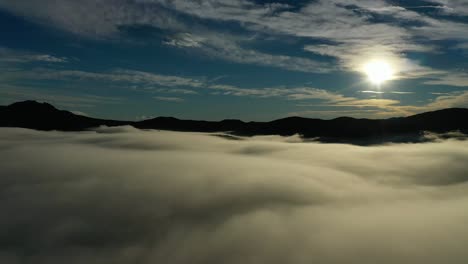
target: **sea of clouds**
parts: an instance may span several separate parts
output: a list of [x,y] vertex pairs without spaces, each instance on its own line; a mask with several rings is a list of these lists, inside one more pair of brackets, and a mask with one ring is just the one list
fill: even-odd
[[468,263],[468,142],[430,135],[434,143],[400,144],[367,147],[339,144],[304,143],[299,137],[258,137],[234,140],[210,134],[138,130],[130,127],[103,128],[92,131],[72,133],[46,132],[15,128],[0,128],[0,263],[70,264],[179,263],[240,263],[244,264],[275,263],[370,263],[425,263]]

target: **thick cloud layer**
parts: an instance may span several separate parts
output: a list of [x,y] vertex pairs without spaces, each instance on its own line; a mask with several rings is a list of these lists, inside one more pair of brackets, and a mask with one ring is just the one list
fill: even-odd
[[438,139],[438,143],[406,144],[372,147],[333,144],[301,143],[298,138],[262,137],[239,140],[231,140],[213,135],[156,131],[140,131],[126,126],[79,133],[44,132],[9,128],[0,131],[0,263],[294,263],[467,263],[468,224],[468,142]]

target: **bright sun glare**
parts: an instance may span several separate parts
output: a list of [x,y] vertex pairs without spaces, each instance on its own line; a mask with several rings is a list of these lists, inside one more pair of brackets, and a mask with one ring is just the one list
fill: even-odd
[[379,85],[393,78],[393,70],[391,66],[387,62],[383,61],[371,61],[364,66],[364,71],[367,75],[370,82],[374,84]]

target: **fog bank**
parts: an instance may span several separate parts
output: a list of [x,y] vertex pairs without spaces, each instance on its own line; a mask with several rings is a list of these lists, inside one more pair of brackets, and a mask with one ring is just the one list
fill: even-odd
[[0,263],[175,263],[298,263],[467,263],[468,221],[468,141],[447,140],[442,136],[432,135],[434,143],[393,145],[364,147],[338,144],[303,143],[299,137],[259,137],[231,140],[209,134],[156,131],[144,131],[129,127],[118,127],[78,133],[44,132],[13,128],[0,129],[0,234]]

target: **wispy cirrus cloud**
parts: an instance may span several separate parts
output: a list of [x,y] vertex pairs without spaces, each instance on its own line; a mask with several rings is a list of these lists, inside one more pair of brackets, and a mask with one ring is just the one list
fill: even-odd
[[186,27],[158,5],[150,4],[145,4],[139,1],[111,0],[84,0],[79,2],[71,0],[56,1],[52,0],[46,0],[39,2],[33,2],[26,0],[11,1],[5,0],[0,0],[0,8],[4,9],[38,23],[57,28],[80,35],[87,37],[102,39],[117,37],[122,26],[133,25],[137,24],[142,25],[152,25],[160,28],[179,29]]
[[[243,48],[237,41],[235,35],[225,33],[228,37],[219,37],[213,32],[205,29],[194,33],[187,33],[192,27],[182,22],[175,16],[167,11],[166,3],[155,1],[142,1],[136,2],[117,0],[119,1],[108,1],[104,0],[96,2],[89,0],[77,2],[68,0],[49,4],[43,2],[39,5],[21,0],[14,3],[0,0],[0,7],[29,18],[40,23],[44,23],[77,34],[89,37],[104,38],[113,38],[118,37],[122,26],[129,25],[148,25],[173,32],[167,36],[166,45],[182,48],[195,48],[199,47],[201,51],[215,58],[247,64],[255,64],[281,68],[294,71],[315,72],[321,72],[328,71],[330,67],[325,64],[309,59],[284,55],[273,55],[250,49]],[[271,9],[278,5],[270,5]],[[46,6],[52,6],[52,8],[43,8]],[[247,1],[245,6],[250,6]],[[243,9],[239,9],[240,14]],[[63,14],[67,14],[66,18]],[[232,5],[226,2],[227,5]]]
[[[112,82],[134,89],[157,93],[153,98],[157,100],[171,102],[182,102],[187,100],[183,97],[167,96],[167,94],[178,94],[182,96],[208,94],[215,95],[260,98],[276,98],[289,101],[306,102],[314,103],[300,103],[301,107],[329,107],[347,109],[357,114],[361,110],[362,117],[371,114],[382,117],[405,116],[422,112],[453,107],[466,107],[468,101],[466,96],[468,92],[456,92],[437,94],[433,101],[419,106],[405,105],[396,99],[374,98],[370,99],[344,95],[327,89],[323,89],[306,86],[280,87],[265,87],[261,88],[251,87],[242,87],[210,81],[200,78],[163,75],[153,73],[124,69],[120,69],[108,72],[95,72],[45,69],[41,68],[34,71],[17,71],[13,78],[26,79],[30,78],[35,79],[73,81],[77,82],[91,80],[97,80],[103,82]],[[361,91],[361,93],[393,94],[402,96],[414,93],[407,91]],[[317,110],[308,110],[296,113],[309,114]],[[332,110],[336,113],[344,110]]]
[[[417,8],[392,5],[385,1],[351,1],[336,0],[332,1],[314,1],[293,12],[286,7],[281,6],[274,9],[267,5],[259,5],[244,1],[237,1],[230,4],[224,3],[212,4],[205,2],[178,1],[164,2],[165,5],[178,11],[206,19],[226,21],[236,21],[250,30],[265,33],[290,35],[306,38],[325,40],[333,44],[311,44],[305,46],[305,50],[324,56],[336,57],[345,71],[360,71],[363,63],[374,58],[384,58],[391,61],[398,72],[398,78],[418,78],[433,77],[435,73],[446,75],[451,75],[451,71],[444,71],[421,65],[420,62],[409,59],[403,54],[407,52],[432,53],[440,52],[440,46],[427,44],[427,40],[451,40],[466,41],[467,24],[450,20],[446,18],[435,18],[420,12],[416,12]],[[371,20],[372,15],[391,17],[389,22],[375,22]],[[457,1],[452,5],[461,6]],[[460,82],[456,82],[456,86],[462,86]],[[308,67],[299,66],[297,70]],[[413,23],[408,26],[403,23]],[[239,12],[245,8],[245,12]],[[459,48],[464,44],[458,44]]]
[[398,94],[402,95],[407,94],[414,94],[414,92],[397,91],[382,91],[368,90],[359,91],[362,93],[377,94]]
[[69,61],[69,59],[65,57],[60,57],[48,54],[43,54],[26,51],[13,49],[8,48],[0,46],[0,63],[25,63],[34,62],[57,63],[64,63]]
[[327,62],[312,59],[299,56],[293,56],[277,54],[271,54],[249,48],[242,47],[247,42],[249,42],[248,38],[240,37],[236,35],[228,34],[218,34],[212,31],[202,31],[196,35],[189,33],[182,33],[170,36],[164,43],[164,44],[180,48],[191,48],[201,52],[211,58],[227,60],[242,64],[250,64],[273,67],[294,71],[317,73],[326,73],[336,70],[334,66]]
[[[258,88],[244,88],[232,85],[214,83],[203,78],[198,78],[164,75],[147,72],[124,69],[118,69],[107,72],[95,72],[76,70],[67,70],[39,68],[38,69],[25,71],[20,70],[7,74],[2,78],[14,80],[22,79],[75,81],[75,82],[91,80],[105,82],[111,82],[129,84],[129,88],[136,89],[141,88],[145,90],[163,93],[195,94],[199,93],[194,89],[210,91],[218,94],[235,96],[270,97],[284,97],[290,100],[321,99],[333,98],[337,100],[340,98],[329,91],[305,87],[294,87],[290,88],[286,87]],[[183,88],[184,86],[191,89]]]
[[[81,35],[101,38],[118,37],[122,26],[131,25],[148,25],[168,31],[167,39],[164,43],[175,47],[197,49],[212,57],[242,63],[269,66],[295,71],[325,73],[339,69],[335,65],[303,56],[297,56],[272,54],[246,47],[242,44],[247,38],[241,39],[228,30],[221,31],[208,25],[184,21],[176,14],[182,14],[213,22],[234,22],[250,32],[258,33],[280,39],[284,36],[303,38],[315,43],[306,45],[305,50],[324,56],[336,57],[343,71],[359,71],[359,65],[363,60],[378,56],[394,60],[401,74],[399,78],[409,78],[422,75],[428,76],[434,70],[408,58],[404,53],[411,52],[440,52],[441,46],[426,44],[430,40],[454,40],[462,42],[461,46],[468,41],[466,34],[468,28],[466,23],[449,19],[447,16],[434,16],[419,11],[418,6],[407,6],[382,0],[365,1],[349,0],[321,0],[302,3],[296,6],[277,3],[262,4],[247,0],[225,1],[192,1],[172,0],[110,1],[106,0],[96,1],[87,0],[78,2],[67,0],[47,4],[49,0],[37,4],[22,0],[13,2],[4,0],[0,0],[0,7],[9,11],[26,17],[34,21],[63,29]],[[433,0],[433,7],[453,10],[457,14],[463,14],[466,6],[463,0],[450,1],[440,0]]]
[[468,16],[468,3],[464,0],[429,0],[427,1],[432,2],[440,4],[440,7],[446,14],[460,16]]
[[[198,92],[194,90],[179,88],[158,88],[154,89],[155,92],[166,93],[178,94],[193,95],[198,94]],[[195,86],[194,88],[196,88]]]
[[183,102],[184,100],[183,98],[175,97],[156,96],[154,97],[153,98],[159,101],[171,102],[178,103]]
[[200,47],[205,39],[201,37],[188,33],[180,33],[169,36],[168,36],[166,40],[163,43],[170,46],[173,46],[181,48],[192,47]]
[[428,103],[428,107],[434,109],[438,109],[454,107],[466,107],[468,104],[468,91],[461,91],[457,92],[453,92],[445,94],[442,95],[437,97],[429,104]]
[[56,80],[78,80],[76,81],[85,80],[105,81],[116,82],[126,82],[131,84],[158,85],[168,87],[184,86],[199,87],[203,84],[203,82],[195,79],[168,75],[161,75],[147,72],[132,70],[118,69],[107,72],[95,72],[76,70],[59,70],[44,68],[39,68],[29,71],[19,71],[10,73],[5,77],[14,78],[47,79]]
[[450,71],[452,72],[442,72],[434,76],[434,75],[430,77],[430,80],[424,81],[425,84],[432,85],[444,85],[462,87],[468,87],[468,72],[454,71]]

